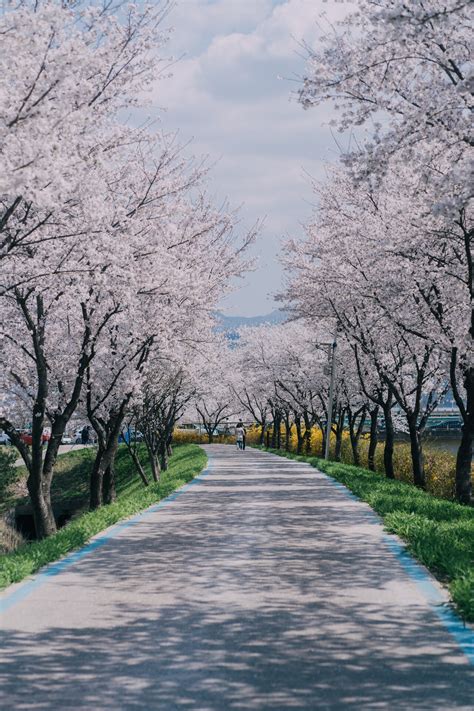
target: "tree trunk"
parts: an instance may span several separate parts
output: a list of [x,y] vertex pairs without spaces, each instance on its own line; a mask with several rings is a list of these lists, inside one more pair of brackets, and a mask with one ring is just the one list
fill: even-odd
[[305,426],[304,439],[305,454],[307,455],[311,454],[311,426],[310,419],[307,413],[303,413]]
[[464,384],[466,392],[466,405],[462,430],[461,442],[457,453],[456,464],[456,475],[455,480],[456,498],[460,503],[469,504],[472,502],[472,480],[471,473],[474,435],[474,368],[469,368],[466,373],[464,379]]
[[335,455],[335,459],[336,463],[341,461],[342,441],[342,429],[337,426],[336,427],[336,432]]
[[19,435],[11,437],[12,442],[16,443],[28,469],[27,485],[30,496],[38,539],[44,538],[56,532],[56,525],[52,508],[50,491],[53,478],[53,470],[57,457],[60,443],[67,424],[76,408],[80,397],[87,360],[85,349],[88,339],[83,343],[84,349],[79,359],[73,381],[73,387],[69,399],[64,402],[62,412],[58,408],[51,420],[52,432],[43,462],[43,449],[42,442],[49,385],[48,380],[50,375],[45,354],[45,319],[46,313],[41,293],[36,296],[35,314],[29,309],[28,298],[15,288],[12,293],[16,299],[32,337],[34,354],[33,359],[36,368],[37,382],[36,394],[32,394],[34,398],[32,413],[32,442],[31,451],[20,439]]
[[354,466],[360,466],[360,459],[358,449],[358,444],[356,440],[355,427],[355,418],[350,408],[348,413],[349,427],[349,431],[353,462]]
[[100,507],[103,503],[102,494],[103,490],[102,483],[104,472],[103,468],[101,465],[103,458],[105,449],[99,439],[99,444],[97,452],[90,476],[90,510],[94,510]]
[[291,425],[289,417],[285,417],[285,451],[289,452],[290,450]]
[[122,428],[125,410],[130,398],[124,399],[119,409],[110,413],[107,424],[100,426],[92,419],[91,421],[99,438],[99,448],[91,475],[90,510],[96,509],[105,503],[111,503],[116,499],[115,482],[115,459],[118,447],[118,438]]
[[[348,414],[350,438],[353,460],[354,465],[358,467],[360,466],[360,460],[359,443],[366,417],[366,408],[365,406],[353,414],[349,408]],[[357,417],[359,417],[359,422],[357,422]]]
[[280,450],[281,448],[281,418],[280,414],[277,418],[277,449]]
[[368,467],[370,471],[376,471],[375,460],[376,450],[378,442],[378,430],[377,425],[378,419],[379,407],[378,406],[370,411],[370,438],[368,454]]
[[393,462],[394,444],[394,432],[392,416],[392,398],[390,397],[383,407],[386,436],[384,448],[384,468],[386,477],[393,480],[395,477]]
[[350,436],[351,441],[351,445],[353,461],[354,466],[360,467],[360,457],[358,445],[359,445],[358,439],[354,436]]
[[91,473],[90,484],[90,510],[94,510],[106,503],[111,503],[115,497],[115,481],[114,462],[118,444],[117,437],[114,429],[113,434],[109,435],[105,447],[99,444],[99,448],[96,457]]
[[462,433],[461,442],[457,453],[456,464],[456,479],[455,483],[456,489],[456,499],[461,503],[466,504],[470,504],[472,499],[472,480],[471,471],[472,465],[473,443],[474,435],[472,425],[470,428],[468,422],[465,422],[462,427]]
[[52,422],[51,437],[48,443],[44,459],[42,442],[44,421],[39,411],[35,421],[33,421],[32,432],[31,465],[27,482],[27,486],[32,506],[37,539],[42,539],[56,532],[57,529],[51,502],[51,486],[53,478],[53,470],[57,459],[59,447],[67,422],[63,417],[59,416]]
[[115,453],[111,462],[105,471],[103,479],[103,500],[104,504],[108,504],[113,503],[116,499],[115,472]]
[[273,420],[271,436],[271,448],[276,449],[276,419],[274,416]]
[[303,451],[303,445],[304,441],[301,429],[301,421],[300,417],[295,415],[294,419],[297,436],[297,455],[301,455]]
[[[129,447],[128,450],[134,464],[136,470],[145,486],[149,486],[149,483],[142,465],[141,464],[139,457],[136,451],[131,447]],[[150,451],[147,447],[150,460],[150,464],[152,460],[152,455],[150,455]],[[152,471],[153,473],[153,466]]]
[[167,454],[169,458],[171,457],[173,453],[171,441],[172,437],[170,434],[167,439],[166,444]]
[[345,410],[343,409],[339,414],[338,419],[336,425],[336,434],[335,457],[335,461],[339,462],[341,461],[342,441],[343,430],[344,424],[344,420]]
[[42,425],[36,444],[33,439],[31,463],[31,470],[28,477],[27,486],[31,502],[35,524],[36,536],[40,540],[55,533],[57,529],[51,501],[51,485],[53,477],[53,468],[56,461],[60,442],[62,437],[62,432],[59,433],[53,424],[51,438],[48,444],[44,460],[42,456],[42,448],[41,444],[43,431]]
[[[32,506],[37,539],[43,539],[57,531],[52,507],[50,491],[53,473],[53,469],[59,446],[55,439],[50,439],[48,446],[50,453],[47,470],[43,461],[43,436],[48,388],[48,375],[47,364],[44,351],[44,325],[38,322],[38,330],[33,327],[35,351],[36,355],[37,388],[32,413],[32,436],[30,468],[27,484]],[[37,316],[44,316],[43,296],[38,295],[36,299]],[[25,314],[27,309],[26,301],[20,300]]]
[[412,463],[414,484],[418,487],[424,489],[426,484],[425,477],[423,455],[420,434],[416,425],[416,418],[413,416],[407,416],[409,431]]
[[321,451],[319,455],[321,458],[325,458],[324,457],[326,446],[326,428],[320,424],[319,425],[322,435],[321,447]]
[[150,461],[150,465],[152,473],[153,481],[157,483],[160,481],[160,475],[161,473],[159,463],[157,456],[153,453],[149,456]]
[[168,454],[166,444],[164,441],[160,446],[160,465],[161,471],[166,471],[168,468]]
[[43,539],[55,533],[57,529],[50,498],[50,487],[42,487],[42,476],[37,477],[33,471],[28,477],[27,486],[33,510],[33,514],[35,526],[36,536],[39,540]]

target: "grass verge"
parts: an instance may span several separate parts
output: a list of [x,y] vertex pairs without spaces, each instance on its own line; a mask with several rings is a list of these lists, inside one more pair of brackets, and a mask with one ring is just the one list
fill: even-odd
[[448,585],[451,596],[460,615],[467,621],[474,622],[474,508],[437,498],[404,482],[389,480],[378,474],[355,466],[269,449],[267,451],[289,458],[307,462],[344,485],[359,498],[369,504],[381,517],[388,531],[396,534],[406,542],[408,550],[419,560],[441,581]]
[[[117,457],[117,501],[92,512],[82,513],[54,535],[44,540],[23,545],[14,552],[0,557],[0,588],[4,588],[12,583],[20,581],[46,564],[57,560],[66,554],[84,545],[91,537],[117,522],[133,515],[164,498],[191,480],[202,471],[208,461],[204,451],[196,445],[190,444],[176,447],[170,460],[169,469],[163,473],[160,484],[152,483],[147,487],[143,486],[135,473],[126,452],[122,450]],[[84,474],[93,456],[92,450],[81,450],[74,453],[71,463],[76,483],[81,490],[82,484],[87,488],[87,478],[79,479],[79,473]],[[65,477],[67,470],[67,454],[61,458]],[[78,490],[73,483],[72,487],[78,494]],[[66,494],[71,495],[71,487]]]

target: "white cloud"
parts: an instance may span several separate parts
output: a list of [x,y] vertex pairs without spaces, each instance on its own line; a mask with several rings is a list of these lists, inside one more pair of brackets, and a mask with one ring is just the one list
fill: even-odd
[[281,235],[301,232],[301,222],[309,217],[312,196],[303,168],[314,175],[321,174],[323,162],[335,157],[337,151],[327,124],[331,116],[326,108],[305,112],[290,95],[298,86],[290,80],[301,76],[304,70],[304,62],[298,42],[304,40],[313,45],[320,31],[317,24],[318,13],[325,10],[331,22],[348,10],[335,0],[326,3],[321,0],[288,0],[280,3],[264,0],[183,0],[169,17],[176,30],[170,48],[174,56],[183,58],[173,68],[173,79],[158,81],[154,94],[155,107],[168,107],[162,121],[165,127],[179,128],[182,141],[194,137],[194,152],[220,159],[214,170],[210,190],[220,198],[226,196],[235,204],[243,203],[242,218],[247,226],[266,214],[266,226],[256,250],[263,256],[261,270],[247,279],[248,285],[227,302],[236,313],[260,313],[264,304],[271,309],[271,300],[266,300],[265,292],[278,290],[282,272],[275,259]]

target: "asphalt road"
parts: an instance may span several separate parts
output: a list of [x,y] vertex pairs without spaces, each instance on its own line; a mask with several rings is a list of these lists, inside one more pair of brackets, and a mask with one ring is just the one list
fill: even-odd
[[5,604],[11,604],[4,617],[1,661],[2,709],[218,710],[369,709],[473,709],[473,668],[427,598],[430,594],[412,579],[367,506],[348,497],[345,492],[308,466],[254,450],[239,452],[232,447],[216,445],[208,449],[212,469],[166,505],[143,516],[134,524],[107,532],[105,543],[54,575],[36,577],[36,582],[11,587],[3,596]]

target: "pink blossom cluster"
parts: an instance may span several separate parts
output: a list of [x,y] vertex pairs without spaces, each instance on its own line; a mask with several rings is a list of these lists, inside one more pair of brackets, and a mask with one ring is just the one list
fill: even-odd
[[[50,491],[59,445],[73,418],[91,423],[99,443],[92,477],[91,507],[113,499],[113,463],[121,430],[133,413],[149,413],[148,421],[161,422],[166,432],[193,388],[199,344],[213,341],[212,313],[233,278],[249,266],[245,252],[255,233],[236,236],[236,215],[225,205],[217,209],[204,191],[207,167],[185,156],[174,135],[162,134],[150,121],[137,125],[137,109],[146,104],[146,91],[162,64],[167,33],[162,27],[168,4],[97,3],[22,0],[8,4],[0,17],[0,142],[4,166],[0,177],[1,341],[0,345],[2,393],[0,423],[22,455],[29,473],[28,486],[39,537],[55,532]],[[158,418],[162,397],[173,400],[172,417]],[[45,427],[52,431],[44,456],[41,448]],[[32,447],[21,438],[20,429],[31,428]],[[158,451],[152,442],[154,462]],[[157,405],[152,417],[150,403]]]
[[343,155],[339,167],[328,169],[327,181],[313,185],[320,204],[304,240],[289,240],[284,259],[290,279],[282,299],[311,328],[325,318],[333,319],[339,340],[346,345],[359,392],[369,405],[381,407],[389,430],[393,404],[404,419],[411,442],[415,483],[424,486],[422,436],[428,418],[449,387],[463,420],[462,439],[457,458],[456,493],[458,500],[468,503],[472,496],[471,467],[474,432],[474,295],[472,201],[472,162],[473,156],[472,105],[471,4],[454,0],[380,0],[364,0],[310,53],[299,99],[306,109],[331,100],[338,108],[337,128],[355,132],[354,148]]

